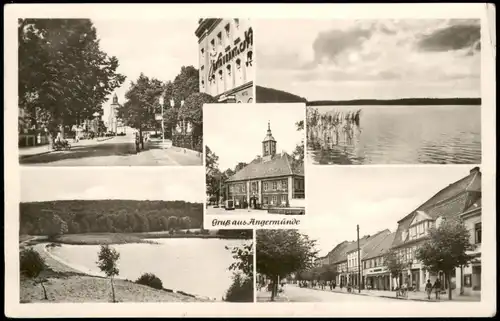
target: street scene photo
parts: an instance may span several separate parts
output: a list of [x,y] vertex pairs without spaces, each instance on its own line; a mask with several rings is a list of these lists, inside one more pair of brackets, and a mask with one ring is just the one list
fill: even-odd
[[264,105],[248,104],[238,104],[218,105],[210,104],[204,106],[206,193],[206,215],[235,215],[239,214],[254,215],[264,214],[285,215],[305,215],[304,135],[305,104],[268,104]]
[[77,166],[148,166],[152,165],[203,166],[203,128],[202,107],[204,103],[253,102],[253,31],[247,19],[135,20],[106,20],[90,17],[86,19],[20,19],[18,25],[19,51],[19,115],[18,119],[19,161],[22,165]]
[[[203,230],[203,167],[184,167],[176,168],[164,167],[151,169],[128,168],[125,176],[122,169],[96,168],[81,168],[77,171],[63,168],[22,168],[21,173],[21,192],[19,241],[20,303],[175,302],[253,302],[253,230]],[[41,189],[39,182],[45,182]]]
[[[282,302],[378,302],[394,300],[415,301],[434,303],[445,302],[481,302],[481,172],[479,167],[460,166],[447,168],[427,167],[403,168],[399,167],[383,168],[320,168],[308,169],[310,177],[317,177],[321,172],[322,181],[327,183],[311,185],[308,208],[310,228],[298,230],[257,230],[256,236],[257,300],[261,302],[275,301]],[[332,193],[336,197],[332,207],[326,207],[319,200],[328,198]]]
[[256,99],[258,103],[287,102],[307,103],[307,162],[317,165],[410,164],[481,164],[481,35],[480,19],[474,19],[326,20],[259,20],[256,24],[256,30],[259,34]]

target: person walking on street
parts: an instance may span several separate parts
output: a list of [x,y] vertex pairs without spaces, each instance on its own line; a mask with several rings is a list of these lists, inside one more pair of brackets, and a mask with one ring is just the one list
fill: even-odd
[[135,135],[135,139],[136,153],[139,153],[140,151],[140,137],[138,132],[136,132]]
[[433,286],[432,285],[430,279],[428,279],[425,287],[425,290],[427,294],[428,300],[430,300]]
[[441,283],[438,277],[435,282],[433,287],[434,287],[435,292],[436,300],[439,300],[440,299]]

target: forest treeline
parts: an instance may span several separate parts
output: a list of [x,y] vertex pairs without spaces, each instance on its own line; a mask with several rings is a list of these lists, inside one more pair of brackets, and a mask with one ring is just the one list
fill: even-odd
[[328,106],[337,105],[341,106],[356,105],[382,105],[386,106],[403,105],[468,105],[481,105],[481,98],[405,98],[401,99],[382,100],[372,99],[361,99],[357,100],[335,101],[331,100],[313,101],[308,102],[306,106]]
[[202,228],[203,216],[203,204],[180,201],[146,201],[124,200],[67,200],[63,201],[33,202],[20,203],[20,234],[37,235],[47,235],[51,236],[64,234],[95,233],[133,233]]
[[305,98],[296,95],[285,91],[261,86],[256,86],[257,103],[306,103],[307,106],[330,106],[373,105],[382,105],[386,106],[403,105],[481,105],[481,98],[408,98],[384,100],[374,99],[338,100],[325,100],[309,101]]

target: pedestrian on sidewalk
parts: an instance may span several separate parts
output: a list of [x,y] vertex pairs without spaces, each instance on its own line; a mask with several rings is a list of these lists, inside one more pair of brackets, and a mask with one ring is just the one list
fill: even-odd
[[428,299],[429,301],[432,293],[432,289],[433,287],[431,283],[430,279],[428,279],[425,287],[425,290],[427,294]]
[[136,153],[139,153],[140,151],[140,137],[138,132],[136,132],[135,135],[135,139]]
[[441,283],[439,278],[437,278],[435,282],[433,287],[434,287],[435,292],[436,300],[439,300],[440,299]]

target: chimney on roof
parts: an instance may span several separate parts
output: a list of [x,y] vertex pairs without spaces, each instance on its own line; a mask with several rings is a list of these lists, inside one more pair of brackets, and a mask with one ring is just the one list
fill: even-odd
[[480,167],[477,166],[470,170],[470,173],[471,175],[476,173],[480,173]]

